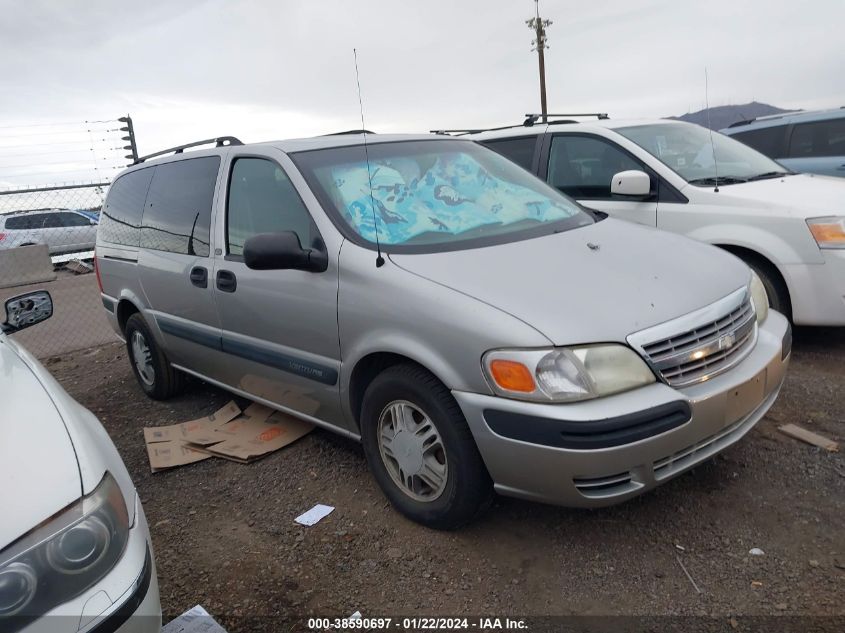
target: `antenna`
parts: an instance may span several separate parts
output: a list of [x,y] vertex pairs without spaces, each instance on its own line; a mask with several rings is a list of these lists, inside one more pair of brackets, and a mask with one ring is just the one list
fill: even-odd
[[707,125],[709,132],[710,141],[714,164],[715,185],[714,192],[719,192],[718,183],[718,167],[713,139],[712,129],[710,121],[709,95],[708,76],[707,67],[705,67],[705,103],[707,114]]
[[353,47],[353,52],[357,87],[362,131],[363,137],[368,179],[373,217],[377,249],[376,267],[379,268],[383,266],[385,262],[380,249],[380,244],[375,204],[368,151],[366,126],[364,120],[364,116],[360,84],[357,60],[357,50]]

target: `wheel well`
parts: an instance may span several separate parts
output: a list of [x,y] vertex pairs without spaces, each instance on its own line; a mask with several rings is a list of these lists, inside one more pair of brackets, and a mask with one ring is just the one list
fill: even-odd
[[364,394],[368,386],[377,375],[389,367],[400,364],[413,364],[429,370],[411,358],[396,353],[380,352],[370,354],[359,360],[352,372],[349,387],[349,395],[350,405],[355,421],[359,423]]
[[130,301],[126,299],[121,299],[117,306],[116,315],[121,332],[125,331],[126,322],[132,314],[140,312],[140,310]]
[[762,268],[766,269],[769,274],[775,279],[779,280],[781,286],[786,293],[786,299],[791,309],[791,297],[789,293],[789,289],[783,276],[777,267],[769,259],[755,251],[741,246],[716,244],[719,247],[746,261],[753,261]]

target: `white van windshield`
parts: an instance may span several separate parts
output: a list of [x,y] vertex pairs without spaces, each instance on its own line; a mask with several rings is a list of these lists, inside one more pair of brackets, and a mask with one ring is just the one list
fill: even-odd
[[706,186],[718,184],[732,184],[786,175],[791,172],[764,155],[742,143],[716,132],[712,132],[712,146],[710,131],[701,126],[683,123],[669,123],[615,128],[615,131],[632,141],[650,153],[693,185]]
[[[355,235],[365,242],[404,247],[461,244],[466,247],[481,245],[490,237],[499,242],[528,237],[547,228],[557,231],[593,223],[593,219],[574,202],[497,153],[469,141],[412,141],[370,144],[366,153],[363,146],[344,147],[298,153],[292,157],[315,192]],[[367,153],[369,157],[369,178],[367,171]]]

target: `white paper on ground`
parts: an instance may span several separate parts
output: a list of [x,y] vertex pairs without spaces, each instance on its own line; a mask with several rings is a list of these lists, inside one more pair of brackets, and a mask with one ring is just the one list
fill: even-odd
[[315,524],[332,512],[336,508],[322,504],[318,504],[295,519],[295,522],[307,526],[311,526]]
[[197,605],[176,618],[167,624],[162,628],[161,633],[227,633],[225,629],[217,623],[209,613],[202,606]]

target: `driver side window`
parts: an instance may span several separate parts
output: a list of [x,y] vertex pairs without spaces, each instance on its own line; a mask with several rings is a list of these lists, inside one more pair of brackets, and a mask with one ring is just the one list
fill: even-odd
[[227,207],[227,246],[229,255],[243,255],[243,247],[246,240],[256,234],[289,231],[296,233],[303,248],[312,247],[315,240],[319,235],[310,215],[284,170],[273,161],[260,158],[247,157],[236,159],[232,166]]
[[557,189],[575,199],[611,199],[611,182],[614,175],[619,172],[629,170],[644,170],[644,166],[613,144],[597,137],[568,135],[556,135],[552,140],[549,159],[547,181]]

